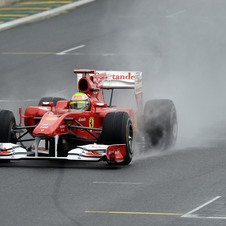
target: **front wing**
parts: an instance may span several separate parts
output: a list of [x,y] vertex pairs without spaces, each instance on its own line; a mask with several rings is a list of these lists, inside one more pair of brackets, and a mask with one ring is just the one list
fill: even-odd
[[47,155],[48,156],[40,156],[37,151],[33,153],[35,155],[31,155],[32,153],[33,152],[29,151],[23,147],[20,146],[12,143],[0,143],[0,161],[3,160],[13,160],[28,159],[32,160],[43,159],[51,159],[55,160],[59,159],[64,160],[86,161],[97,162],[102,160],[103,161],[114,162],[118,163],[123,161],[126,154],[126,145],[122,144],[116,145],[110,145],[94,144],[79,146],[76,148],[69,151],[67,157],[58,157],[56,152],[55,156],[51,157]]

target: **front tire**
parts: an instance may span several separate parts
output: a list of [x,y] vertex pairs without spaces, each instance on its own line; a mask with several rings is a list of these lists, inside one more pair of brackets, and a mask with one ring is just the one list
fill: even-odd
[[124,160],[122,163],[123,165],[127,165],[132,161],[133,153],[133,129],[132,122],[127,112],[111,112],[106,115],[104,119],[103,126],[103,143],[108,145],[115,144],[126,144],[126,157],[125,155]]
[[[14,115],[11,111],[5,110],[1,110],[0,113],[0,143],[17,143],[17,139],[16,134],[17,133],[13,132],[13,128],[17,127],[16,126],[16,123]],[[11,161],[6,159],[2,159],[1,158],[0,163],[6,163]]]
[[0,142],[3,143],[17,143],[16,133],[14,131],[13,133],[13,128],[17,127],[16,126],[16,123],[14,115],[11,111],[5,110],[1,110],[0,113]]

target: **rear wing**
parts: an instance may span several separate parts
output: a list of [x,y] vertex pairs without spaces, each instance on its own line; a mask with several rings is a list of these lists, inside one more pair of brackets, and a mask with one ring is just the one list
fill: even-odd
[[[136,86],[137,81],[141,81],[142,79],[142,73],[137,71],[96,71],[100,74],[98,75],[104,74],[102,75],[106,74],[106,78],[103,79],[102,84],[104,89],[134,89]],[[141,84],[140,82],[139,84]]]
[[135,91],[135,95],[138,107],[138,109],[142,111],[143,107],[143,102],[142,81],[142,72],[138,71],[108,71],[85,70],[82,69],[78,70],[74,70],[74,72],[77,76],[77,84],[81,78],[85,78],[88,73],[91,79],[92,77],[92,81],[94,85],[98,88],[107,89],[134,89]]
[[105,89],[134,89],[137,85],[142,86],[142,72],[136,71],[104,71],[84,70],[75,70],[74,73],[77,74],[77,84],[82,77],[86,77],[86,73],[93,77],[93,82]]

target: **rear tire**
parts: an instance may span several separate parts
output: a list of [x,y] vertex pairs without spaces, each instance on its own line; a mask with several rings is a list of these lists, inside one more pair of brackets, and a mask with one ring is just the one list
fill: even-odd
[[127,165],[131,162],[133,155],[133,129],[132,122],[127,112],[111,112],[106,115],[104,119],[103,126],[103,140],[102,138],[103,143],[108,145],[115,144],[126,144],[126,156],[124,157],[124,161],[120,164]]
[[177,136],[177,117],[176,110],[174,104],[171,100],[163,99],[159,99],[155,100],[150,100],[145,104],[144,113],[144,134],[145,142],[146,146],[153,147],[160,150],[165,150],[174,146],[176,142]]
[[57,102],[62,100],[66,100],[66,99],[59,97],[42,97],[39,102],[38,105],[38,106],[42,106],[42,102],[53,102],[55,107],[57,103]]

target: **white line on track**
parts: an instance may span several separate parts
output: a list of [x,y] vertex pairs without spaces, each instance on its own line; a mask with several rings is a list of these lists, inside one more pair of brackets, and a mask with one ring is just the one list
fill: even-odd
[[[213,216],[205,217],[199,216],[195,214],[194,213],[199,210],[210,204],[220,198],[222,197],[220,196],[218,196],[205,203],[192,210],[185,214],[180,217],[195,218],[216,218],[214,219],[218,218],[220,217],[211,217]],[[225,220],[226,218],[226,217],[224,218]]]
[[138,183],[134,182],[136,183],[132,182],[111,182],[97,181],[93,181],[94,184],[113,184],[128,185],[140,185],[144,183]]
[[[61,54],[57,53],[56,55],[66,55],[81,56],[102,56],[106,57],[111,56],[152,56],[152,54],[150,53],[91,53],[93,52],[85,53],[79,52],[75,52],[73,53],[67,53]],[[6,54],[5,52],[4,54]]]
[[79,45],[81,46],[77,46],[73,48],[71,48],[67,50],[57,53],[56,55],[64,55],[74,50],[81,49],[79,48],[83,48],[86,46],[84,45]]
[[168,18],[172,18],[179,15],[180,14],[184,13],[186,10],[183,10],[179,11],[170,15],[166,16]]

